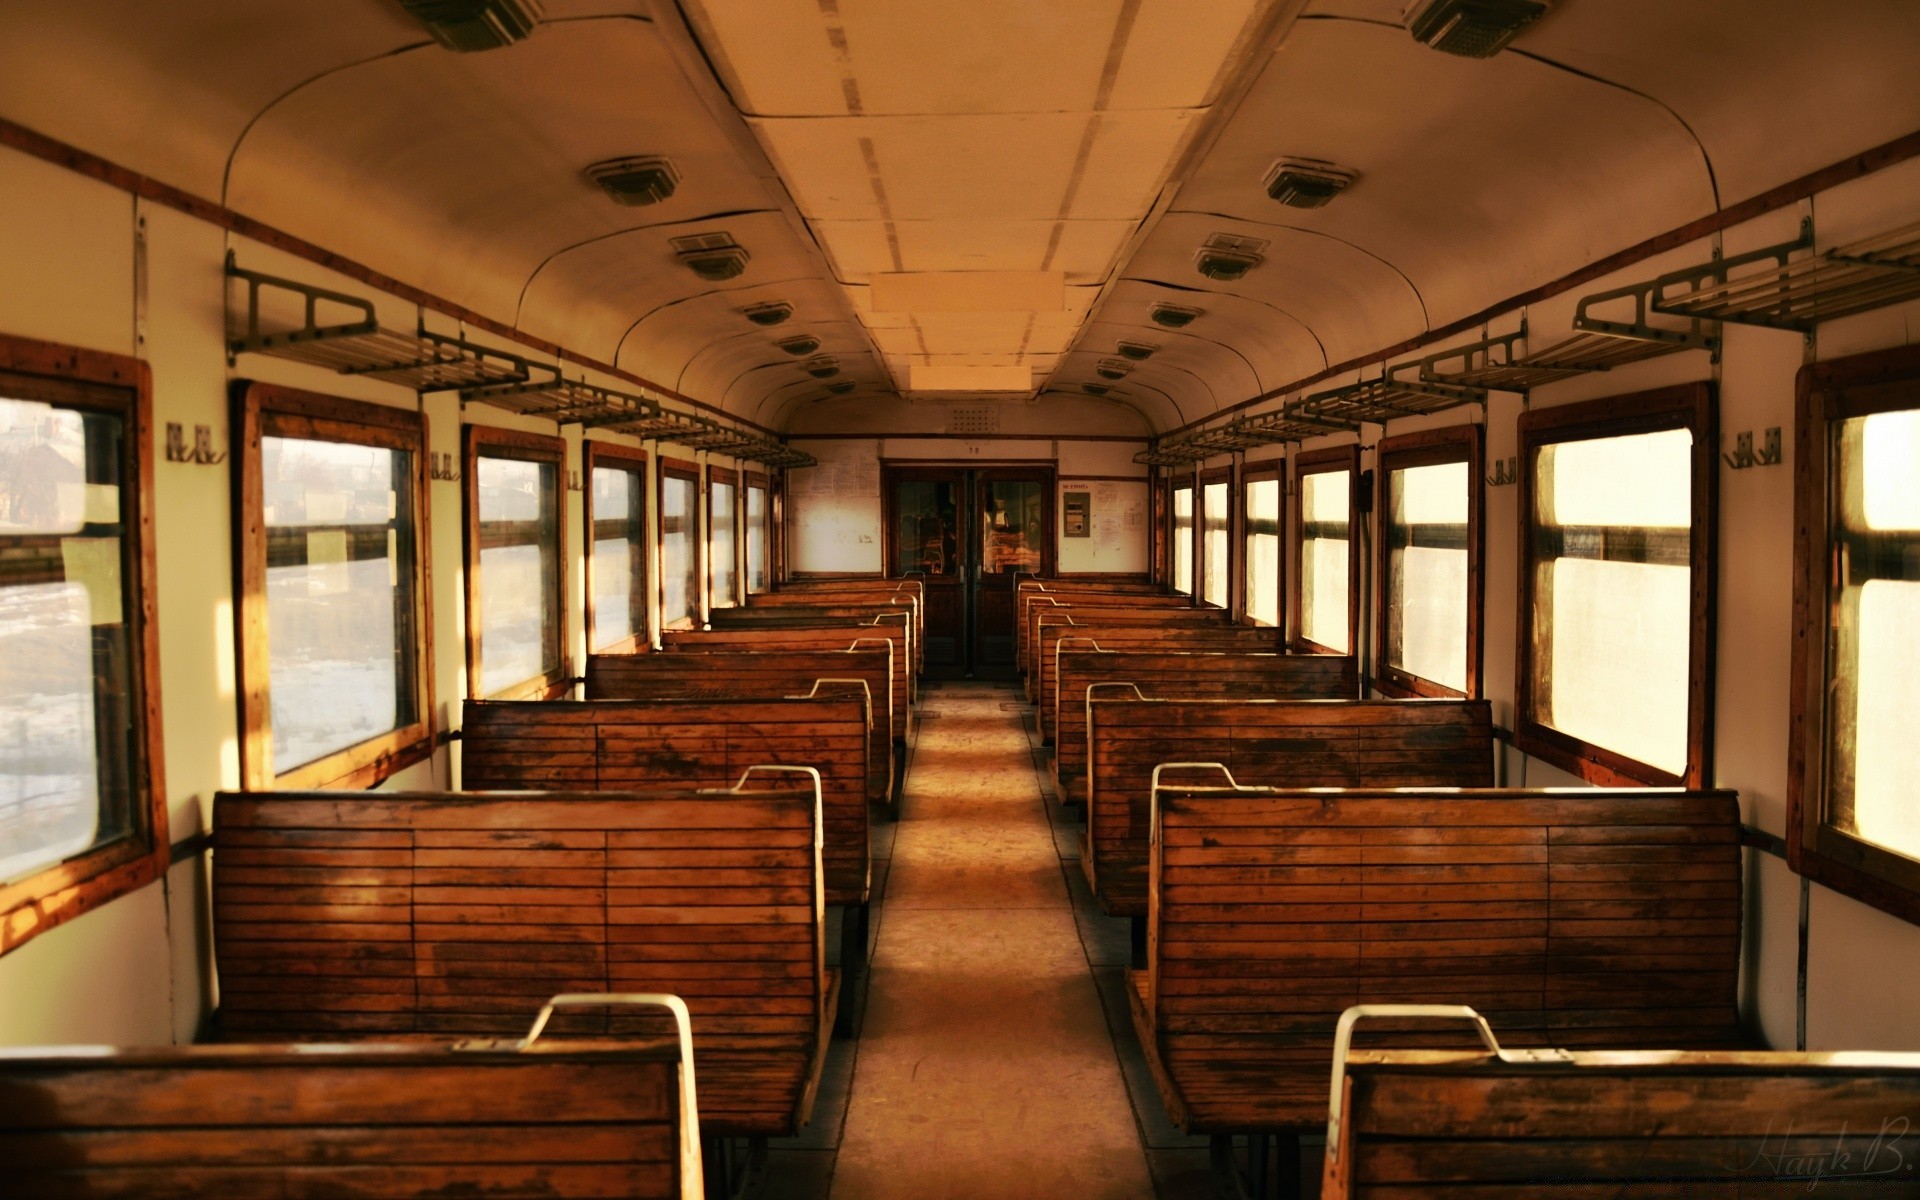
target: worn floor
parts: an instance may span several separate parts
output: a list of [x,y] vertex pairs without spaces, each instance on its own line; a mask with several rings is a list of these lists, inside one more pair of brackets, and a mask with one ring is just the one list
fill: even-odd
[[876,905],[871,967],[860,1036],[834,1045],[812,1124],[801,1137],[775,1142],[769,1161],[768,1200],[1017,1200],[1071,1196],[1100,1200],[1196,1200],[1210,1196],[1204,1140],[1185,1138],[1167,1124],[1128,1026],[1121,987],[1128,948],[1127,924],[1100,915],[1079,874],[1077,821],[1053,797],[1027,709],[1010,684],[928,684],[898,823],[876,830]]

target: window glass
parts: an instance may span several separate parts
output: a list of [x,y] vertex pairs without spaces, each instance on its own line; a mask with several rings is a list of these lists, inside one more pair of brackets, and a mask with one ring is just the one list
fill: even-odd
[[1837,618],[1828,660],[1832,664],[1828,798],[1829,819],[1846,833],[1911,857],[1920,858],[1920,804],[1913,800],[1913,780],[1920,775],[1920,738],[1915,738],[1914,714],[1920,713],[1920,470],[1920,411],[1881,412],[1838,422],[1834,477],[1835,494],[1833,608]]
[[1352,473],[1349,469],[1304,474],[1300,477],[1302,528],[1299,565],[1301,588],[1300,637],[1337,653],[1349,653],[1350,520],[1351,516]]
[[559,584],[557,463],[496,457],[483,452],[477,458],[476,492],[481,542],[479,564],[481,695],[493,695],[558,669],[562,659]]
[[1534,571],[1532,718],[1544,726],[1672,774],[1683,774],[1687,769],[1691,614],[1692,433],[1681,429],[1548,444],[1534,454]]
[[1001,573],[1018,570],[1038,573],[1042,569],[1046,513],[1046,493],[1041,484],[1031,481],[987,481],[981,488],[981,536],[982,570],[987,573]]
[[1246,485],[1246,611],[1249,618],[1258,626],[1278,626],[1280,616],[1279,591],[1281,483],[1277,478],[1254,479]]
[[592,536],[593,622],[589,647],[596,652],[621,643],[646,632],[644,489],[644,475],[641,469],[596,465],[592,471]]
[[266,540],[265,583],[273,771],[279,774],[416,722],[414,554],[413,457],[405,451],[350,443],[264,435],[261,439],[262,514]]
[[1203,507],[1202,598],[1206,603],[1222,607],[1227,607],[1230,571],[1229,556],[1229,502],[1230,482],[1223,480],[1205,484],[1203,491]]
[[709,567],[712,602],[715,607],[732,606],[738,603],[738,571],[735,548],[736,535],[735,484],[715,479],[710,486],[709,515]]
[[956,485],[948,481],[902,479],[894,481],[894,553],[893,574],[897,577],[919,572],[931,576],[956,576],[961,570],[958,541],[961,531],[958,526]]
[[770,544],[770,530],[767,488],[749,482],[745,490],[746,545],[745,549],[747,590],[751,593],[764,592],[768,587],[768,552]]
[[1192,484],[1178,485],[1173,489],[1172,510],[1172,586],[1174,591],[1183,594],[1192,594],[1194,587],[1194,520]]
[[1395,669],[1464,693],[1468,685],[1469,557],[1469,499],[1473,481],[1466,461],[1396,469],[1388,473],[1388,599],[1387,662]]
[[121,416],[8,397],[9,383],[0,378],[0,884],[12,881],[135,832],[133,646],[127,615],[136,604],[123,583],[130,577],[124,489],[127,427]]
[[699,484],[696,479],[663,472],[661,479],[661,519],[662,621],[667,623],[695,621],[699,588],[697,555],[695,543]]

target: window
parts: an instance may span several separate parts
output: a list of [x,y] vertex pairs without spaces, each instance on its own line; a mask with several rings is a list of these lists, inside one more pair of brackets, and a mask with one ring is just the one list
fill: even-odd
[[1298,557],[1295,574],[1297,589],[1294,599],[1294,643],[1306,650],[1344,654],[1352,652],[1355,632],[1355,596],[1357,589],[1357,559],[1351,548],[1359,448],[1353,445],[1300,453],[1294,461],[1300,492],[1297,514]]
[[1204,603],[1223,608],[1229,605],[1230,567],[1229,547],[1230,529],[1230,499],[1232,471],[1229,466],[1202,476],[1202,496],[1201,597]]
[[1177,593],[1191,595],[1195,590],[1194,567],[1195,536],[1194,519],[1194,486],[1190,480],[1171,484],[1171,575],[1170,579],[1172,590]]
[[700,549],[697,537],[700,479],[697,465],[663,457],[660,461],[660,508],[662,619],[663,627],[684,628],[700,624],[702,617],[699,607],[700,585]]
[[244,452],[236,455],[237,509],[241,514],[239,638],[243,727],[242,774],[251,789],[371,786],[433,752],[431,672],[426,667],[429,596],[421,583],[426,535],[425,416],[415,411],[250,382],[235,384],[235,420]]
[[1710,687],[1707,624],[1711,612],[1715,435],[1711,386],[1700,384],[1523,413],[1519,421],[1522,473],[1520,503],[1523,520],[1520,651],[1515,746],[1599,784],[1704,784]]
[[1279,626],[1282,563],[1281,522],[1284,461],[1246,468],[1243,485],[1245,545],[1244,588],[1245,615],[1255,626]]
[[739,570],[736,547],[737,537],[736,511],[737,473],[709,466],[708,543],[711,604],[715,607],[732,607],[739,603]]
[[624,652],[648,645],[647,538],[645,503],[646,453],[588,440],[583,448],[588,479],[584,525],[591,531],[586,559],[588,648],[591,653]]
[[130,358],[0,336],[0,665],[0,954],[108,900],[153,881],[167,865],[168,845],[157,698],[157,636],[152,624],[151,407],[147,366]]
[[1789,858],[1797,872],[1911,921],[1920,921],[1920,808],[1911,783],[1920,767],[1920,743],[1914,739],[1914,714],[1920,711],[1920,472],[1920,349],[1908,347],[1803,368],[1798,387],[1796,601],[1792,761],[1789,778]]
[[465,462],[467,535],[466,579],[469,694],[490,699],[553,698],[572,686],[565,637],[564,568],[560,537],[565,443],[558,438],[480,426],[467,426]]
[[749,593],[768,591],[771,532],[767,476],[749,472],[744,477],[745,511],[745,538],[746,588]]
[[1464,425],[1384,439],[1379,445],[1381,547],[1379,560],[1381,651],[1375,687],[1393,696],[1476,696],[1480,693],[1481,560],[1483,547],[1481,458],[1482,428]]

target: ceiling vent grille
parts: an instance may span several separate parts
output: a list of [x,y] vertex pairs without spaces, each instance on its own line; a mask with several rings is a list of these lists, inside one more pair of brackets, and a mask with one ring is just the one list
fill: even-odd
[[817,337],[802,334],[778,340],[775,344],[782,350],[790,355],[799,356],[811,354],[820,348],[820,342]]
[[1159,346],[1143,343],[1123,341],[1117,344],[1117,352],[1121,357],[1135,362],[1144,361],[1152,356],[1157,350]]
[[1414,38],[1429,47],[1454,55],[1472,58],[1490,58],[1509,44],[1516,35],[1546,13],[1548,5],[1537,0],[1417,0],[1406,12],[1404,23]]
[[829,356],[821,356],[806,361],[803,365],[808,374],[816,378],[829,378],[839,373],[840,367],[836,359]]
[[674,194],[679,180],[677,172],[669,160],[663,157],[625,157],[593,164],[586,169],[586,175],[617,203],[626,206],[646,206],[666,200]]
[[854,391],[857,386],[856,381],[842,381],[828,385],[827,392],[832,395],[846,395]]
[[401,0],[403,8],[420,23],[443,46],[458,52],[474,52],[505,47],[529,35],[543,16],[540,0]]
[[1354,182],[1358,174],[1322,160],[1283,158],[1271,167],[1263,180],[1269,198],[1288,206],[1306,209],[1322,207]]
[[990,406],[975,407],[953,407],[948,409],[947,433],[952,434],[974,435],[998,433],[1000,428],[998,408]]
[[735,242],[731,235],[723,232],[671,238],[670,244],[682,263],[703,279],[716,282],[732,279],[743,273],[750,256],[746,250]]
[[1107,380],[1119,380],[1125,377],[1133,368],[1131,364],[1123,360],[1111,358],[1103,358],[1098,361],[1096,368],[1096,374]]
[[1263,262],[1262,252],[1268,244],[1268,240],[1227,234],[1214,234],[1208,238],[1196,254],[1195,262],[1200,273],[1210,279],[1221,281],[1236,281]]
[[1154,322],[1164,327],[1176,329],[1184,327],[1205,313],[1201,309],[1162,303],[1151,306],[1149,315]]
[[749,306],[740,310],[743,315],[754,324],[766,327],[776,326],[787,320],[792,314],[792,306],[785,302],[768,302]]

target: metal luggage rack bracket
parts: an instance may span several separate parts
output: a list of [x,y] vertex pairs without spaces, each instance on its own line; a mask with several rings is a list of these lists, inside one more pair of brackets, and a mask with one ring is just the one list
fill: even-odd
[[[1424,377],[1425,360],[1414,360],[1387,367],[1380,377],[1309,395],[1284,407],[1284,418],[1325,424],[1352,431],[1363,423],[1383,424],[1402,417],[1437,413],[1470,404],[1485,404],[1485,388],[1434,381]],[[1403,377],[1404,372],[1420,374],[1420,378]]]
[[[1920,298],[1920,224],[1913,224],[1815,254],[1812,221],[1803,221],[1798,239],[1710,265],[1671,272],[1649,282],[1654,312],[1807,333],[1823,322]],[[1759,270],[1741,272],[1739,268],[1763,264]],[[1798,251],[1810,252],[1801,258],[1790,257]]]

